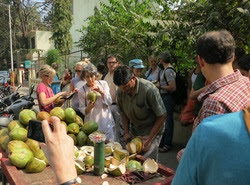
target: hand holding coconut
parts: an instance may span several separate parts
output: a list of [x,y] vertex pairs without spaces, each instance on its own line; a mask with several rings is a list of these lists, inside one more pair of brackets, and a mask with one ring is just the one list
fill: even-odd
[[73,141],[71,137],[67,135],[64,125],[60,123],[60,120],[56,117],[52,116],[50,120],[54,126],[54,130],[52,131],[47,120],[42,121],[42,128],[44,133],[45,139],[45,143],[47,144],[41,143],[41,147],[45,154],[56,176],[58,184],[61,184],[65,182],[76,178],[77,174],[76,169],[74,163],[74,146]]

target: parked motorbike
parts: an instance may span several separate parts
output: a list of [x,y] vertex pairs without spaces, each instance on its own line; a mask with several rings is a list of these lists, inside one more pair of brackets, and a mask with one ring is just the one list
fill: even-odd
[[10,105],[6,107],[2,110],[0,110],[0,127],[7,127],[10,121],[15,120],[17,120],[19,116],[19,113],[24,109],[32,109],[33,105],[35,104],[34,102],[34,98],[31,97],[32,94],[34,89],[34,85],[32,85],[29,90],[29,94],[21,97],[17,100],[15,101]]
[[11,94],[5,97],[0,99],[0,109],[2,109],[8,106],[9,106],[14,102],[20,98],[20,95],[18,91],[22,86],[20,85],[22,84],[18,85],[16,92],[14,92]]

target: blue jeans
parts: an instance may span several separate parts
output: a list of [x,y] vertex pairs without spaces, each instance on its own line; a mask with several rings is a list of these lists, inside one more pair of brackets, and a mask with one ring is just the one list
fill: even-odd
[[167,112],[167,116],[165,124],[165,129],[161,140],[160,147],[161,147],[165,146],[163,145],[172,146],[172,141],[174,129],[173,113],[174,111],[174,100],[172,94],[161,94],[162,98],[165,108]]

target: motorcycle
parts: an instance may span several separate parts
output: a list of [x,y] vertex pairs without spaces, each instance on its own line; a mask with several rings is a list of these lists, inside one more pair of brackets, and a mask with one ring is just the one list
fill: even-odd
[[17,120],[19,117],[19,113],[24,109],[32,109],[33,105],[35,104],[34,102],[34,98],[31,97],[32,94],[34,89],[34,85],[32,85],[29,90],[29,94],[21,97],[17,100],[15,101],[10,105],[1,110],[0,111],[0,128],[4,127],[8,127],[9,122],[13,120]]
[[11,94],[7,96],[0,99],[0,109],[2,109],[10,105],[14,102],[20,98],[20,93],[19,95],[18,91],[22,86],[20,85],[22,84],[18,85],[16,92],[14,92]]

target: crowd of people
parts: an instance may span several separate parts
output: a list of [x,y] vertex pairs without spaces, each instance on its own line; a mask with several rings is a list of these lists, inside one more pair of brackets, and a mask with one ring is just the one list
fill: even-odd
[[[202,35],[197,41],[196,56],[197,66],[189,72],[188,85],[188,99],[187,104],[181,114],[181,125],[188,125],[193,124],[193,133],[186,149],[179,152],[177,157],[180,162],[172,184],[237,184],[235,180],[240,179],[241,184],[250,184],[250,179],[244,175],[250,168],[250,162],[246,153],[250,149],[249,144],[249,115],[250,97],[250,58],[249,54],[235,60],[235,41],[229,32],[225,30],[208,32]],[[124,145],[135,137],[140,137],[143,142],[143,155],[158,160],[158,152],[167,152],[171,150],[174,127],[173,113],[174,109],[174,101],[173,94],[176,90],[176,72],[173,66],[171,52],[162,52],[158,57],[151,55],[148,59],[149,69],[143,74],[145,67],[141,59],[130,60],[128,66],[122,64],[115,55],[109,55],[106,60],[107,72],[104,72],[103,64],[99,64],[97,67],[88,60],[78,62],[75,67],[76,77],[70,80],[66,75],[70,72],[66,71],[63,80],[70,84],[69,91],[54,93],[50,87],[56,74],[52,67],[45,65],[40,69],[40,75],[42,82],[38,85],[37,94],[40,109],[48,112],[54,107],[53,103],[57,97],[66,95],[71,92],[75,92],[71,106],[85,121],[92,120],[97,122],[100,130],[106,134],[109,140],[117,141]],[[43,125],[46,141],[43,146],[54,169],[58,178],[58,182],[61,183],[76,177],[76,173],[73,169],[71,174],[67,173],[68,178],[62,178],[64,171],[60,168],[73,168],[73,164],[64,161],[74,157],[70,152],[59,160],[55,162],[56,151],[66,147],[73,147],[73,143],[63,130],[59,128],[52,132],[48,127],[48,123],[44,120]],[[98,95],[95,102],[89,100],[85,97],[92,90]],[[49,140],[54,139],[61,144],[54,148]],[[53,117],[52,121],[55,126],[58,121]],[[245,173],[237,173],[238,169],[243,170]],[[159,68],[158,61],[164,67]],[[60,139],[55,132],[60,132]],[[59,166],[66,163],[68,166]],[[62,143],[63,139],[67,142]]]

